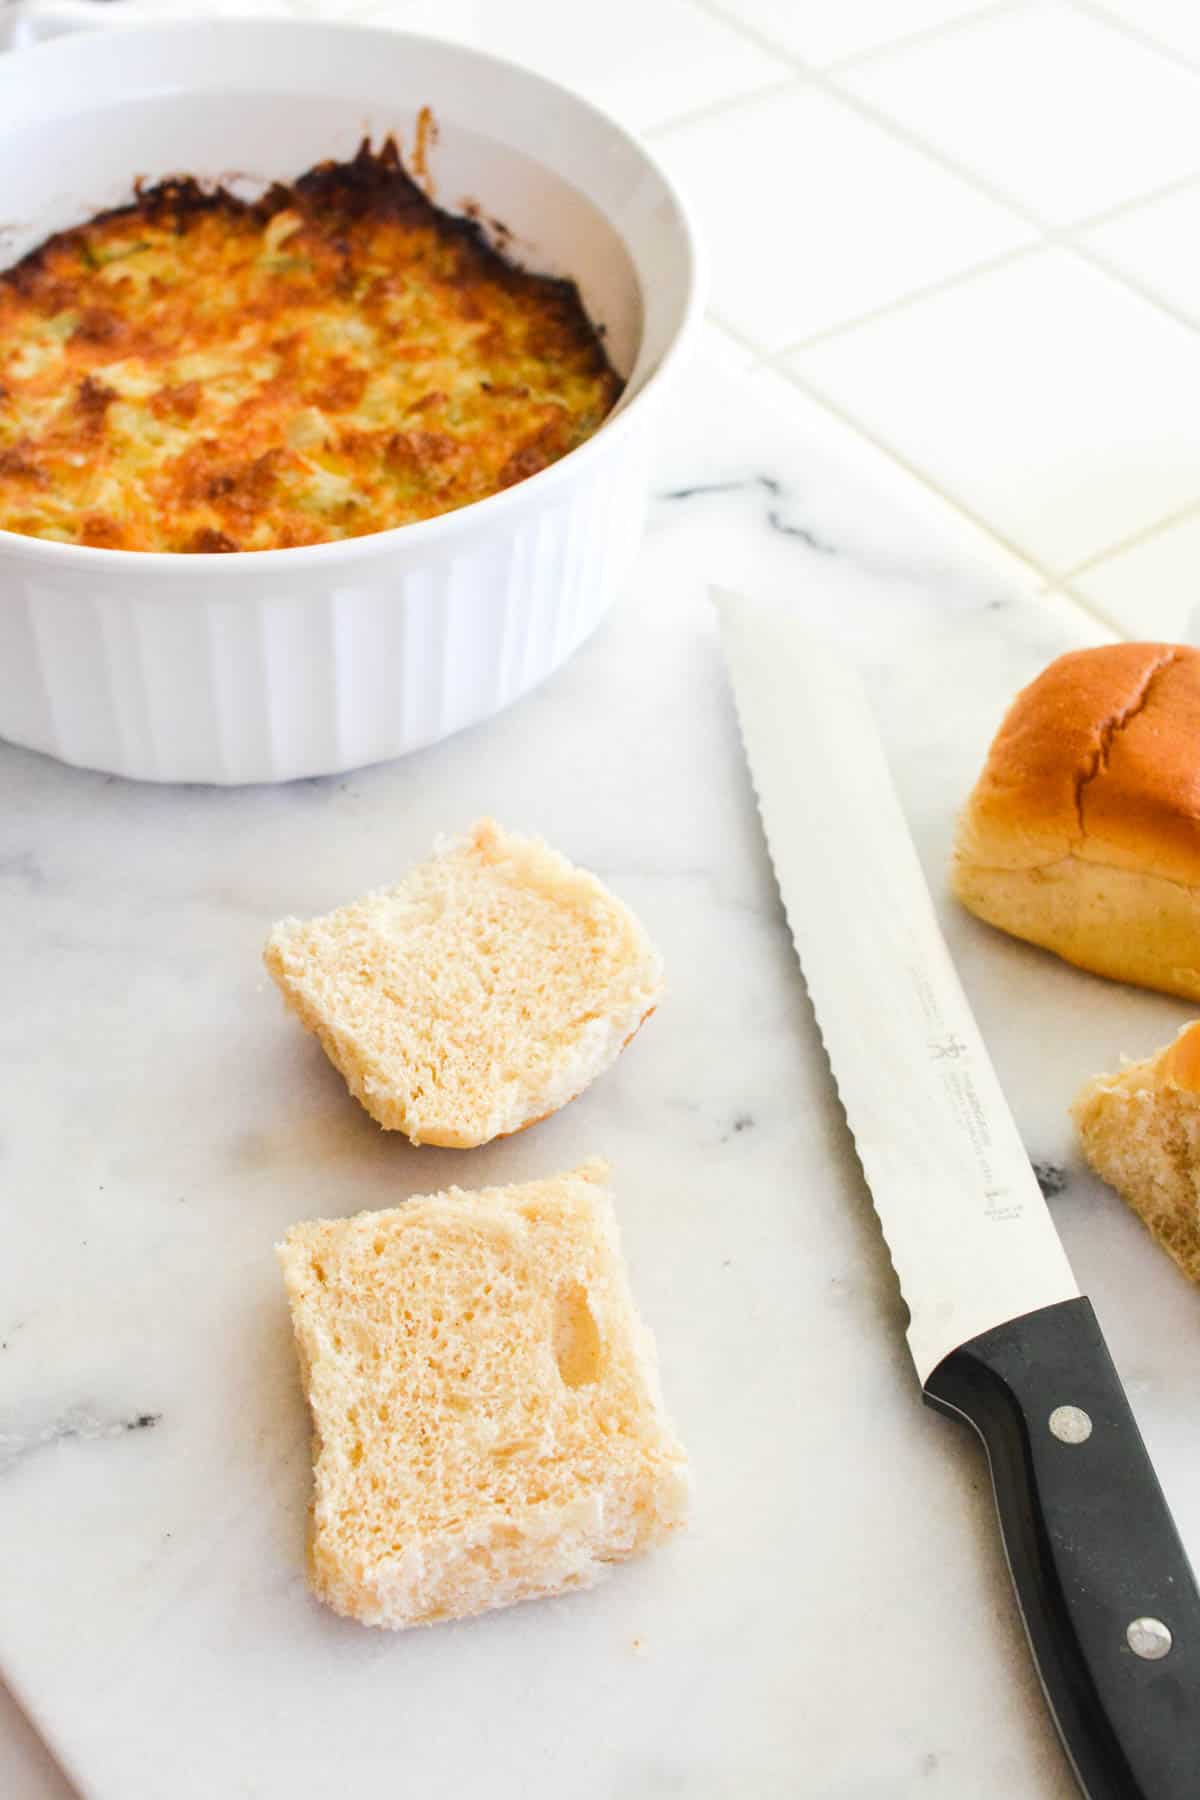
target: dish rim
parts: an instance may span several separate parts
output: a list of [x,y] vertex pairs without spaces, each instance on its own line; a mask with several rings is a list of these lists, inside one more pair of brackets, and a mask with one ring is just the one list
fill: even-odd
[[[0,527],[0,558],[110,571],[222,579],[220,572],[252,566],[271,571],[313,569],[343,561],[355,561],[387,548],[434,549],[446,538],[474,526],[481,530],[549,497],[553,488],[626,435],[630,418],[644,411],[643,401],[680,357],[700,321],[705,285],[702,253],[689,209],[673,178],[642,140],[605,110],[566,85],[500,55],[427,33],[315,18],[176,19],[172,21],[114,27],[122,38],[163,38],[241,34],[248,28],[274,36],[305,34],[378,39],[431,47],[536,83],[609,129],[660,183],[674,210],[678,252],[684,257],[682,308],[662,353],[631,396],[627,389],[591,436],[544,469],[512,485],[447,512],[352,537],[308,545],[204,554],[138,550],[66,543]],[[10,54],[20,68],[28,59],[84,57],[91,32],[83,29]],[[0,89],[4,86],[7,57],[0,58]],[[552,162],[530,157],[555,174]],[[615,234],[624,237],[610,218]]]

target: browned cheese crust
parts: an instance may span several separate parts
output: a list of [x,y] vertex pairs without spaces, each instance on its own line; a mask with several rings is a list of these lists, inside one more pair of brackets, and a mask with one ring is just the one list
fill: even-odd
[[1200,995],[1200,651],[1170,644],[1120,644],[1063,655],[1016,697],[998,733],[960,823],[953,868],[954,889],[966,905],[984,919],[1097,972],[1191,996]]
[[572,283],[520,271],[487,245],[474,223],[439,212],[408,176],[391,140],[377,153],[365,143],[352,163],[322,165],[251,204],[183,178],[141,193],[134,203],[51,239],[0,276],[0,528],[61,541],[144,551],[227,551],[289,547],[357,536],[448,512],[510,486],[554,462],[595,432],[622,390]]

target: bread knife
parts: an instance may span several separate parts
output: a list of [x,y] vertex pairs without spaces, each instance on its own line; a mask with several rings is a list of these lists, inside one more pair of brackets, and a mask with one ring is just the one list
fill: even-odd
[[1045,1696],[1081,1788],[1090,1800],[1196,1800],[1200,1792],[1200,1597],[1192,1570],[1090,1303],[1080,1292],[946,948],[863,687],[855,671],[782,608],[722,593],[714,595],[746,753],[779,888],[837,1087],[910,1314],[908,1341],[926,1403],[973,1426],[986,1448],[1008,1565]]

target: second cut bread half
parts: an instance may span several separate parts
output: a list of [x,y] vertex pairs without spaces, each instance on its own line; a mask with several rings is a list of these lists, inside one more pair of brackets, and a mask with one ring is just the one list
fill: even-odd
[[314,1431],[315,1464],[309,1568],[314,1591],[332,1608],[364,1623],[396,1629],[456,1618],[595,1583],[608,1566],[661,1544],[685,1523],[689,1488],[687,1458],[663,1410],[654,1341],[635,1311],[603,1164],[595,1160],[568,1174],[511,1187],[420,1196],[393,1210],[297,1225],[279,1248]]
[[951,881],[960,900],[982,919],[1100,975],[1200,999],[1200,650],[1168,643],[1122,643],[1062,655],[1017,696],[1001,726],[959,824]]
[[563,1106],[609,1066],[657,1003],[662,989],[661,959],[638,920],[601,882],[538,840],[507,832],[485,819],[460,839],[445,844],[397,884],[313,920],[286,919],[270,933],[264,960],[290,1006],[319,1040],[359,1101],[383,1128],[403,1132],[414,1142],[466,1149],[521,1129]]

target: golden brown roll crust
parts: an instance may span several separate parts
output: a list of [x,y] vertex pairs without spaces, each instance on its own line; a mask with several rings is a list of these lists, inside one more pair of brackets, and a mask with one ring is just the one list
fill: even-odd
[[1119,644],[1062,655],[1016,697],[1000,729],[959,825],[951,880],[959,899],[981,918],[1095,972],[1191,997],[1200,997],[1200,650],[1170,644]]
[[1160,1082],[1173,1084],[1178,1090],[1200,1095],[1200,1022],[1195,1022],[1183,1028],[1172,1043],[1159,1053],[1156,1062]]

